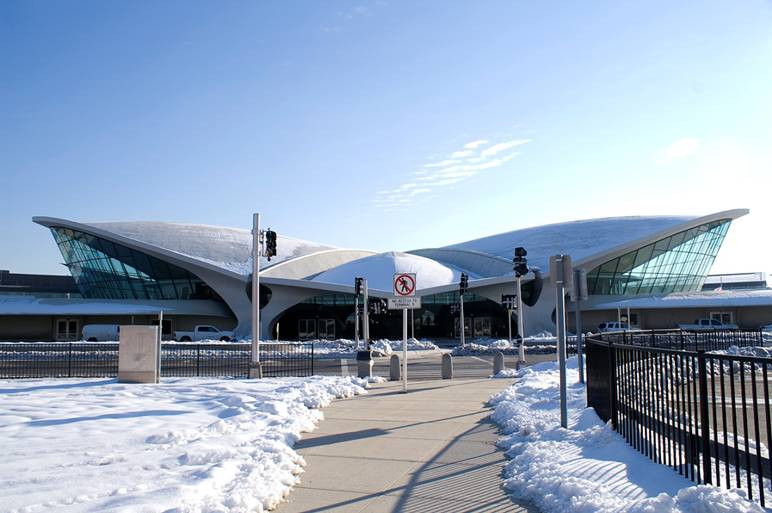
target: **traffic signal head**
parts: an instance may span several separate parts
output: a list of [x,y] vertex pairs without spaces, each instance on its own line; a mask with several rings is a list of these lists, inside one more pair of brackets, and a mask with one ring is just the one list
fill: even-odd
[[265,238],[266,244],[265,255],[270,262],[270,257],[276,256],[277,252],[277,233],[269,229],[265,233]]
[[465,273],[461,273],[459,285],[460,289],[460,294],[464,295],[463,294],[468,287],[468,275]]
[[355,295],[358,296],[362,294],[363,290],[363,278],[359,277],[355,277]]
[[522,247],[517,247],[514,252],[513,265],[513,269],[517,277],[523,276],[529,272],[529,270],[525,256],[527,255],[527,251]]

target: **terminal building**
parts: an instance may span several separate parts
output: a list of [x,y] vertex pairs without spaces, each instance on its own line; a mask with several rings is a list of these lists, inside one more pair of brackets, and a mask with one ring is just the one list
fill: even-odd
[[[335,247],[293,238],[279,232],[276,257],[261,262],[260,283],[262,337],[283,339],[352,338],[354,331],[354,277],[367,278],[370,298],[391,297],[392,275],[402,272],[415,273],[422,308],[411,313],[411,332],[418,338],[455,338],[462,330],[455,306],[459,302],[458,283],[462,272],[469,276],[463,329],[468,337],[506,337],[508,312],[501,304],[501,295],[514,293],[515,283],[512,262],[514,247],[526,247],[532,271],[523,278],[524,323],[526,335],[554,331],[555,288],[549,275],[548,260],[553,254],[570,254],[575,268],[587,270],[589,299],[581,303],[588,332],[601,322],[629,315],[635,328],[668,328],[702,317],[716,316],[752,329],[772,322],[772,296],[766,288],[703,291],[710,269],[733,220],[749,212],[740,208],[704,216],[623,217],[568,222],[512,231],[443,247],[381,253]],[[237,339],[251,337],[251,231],[242,229],[158,222],[85,223],[49,217],[35,217],[32,221],[50,230],[71,277],[52,278],[47,294],[41,284],[18,285],[26,275],[0,274],[0,340],[78,340],[84,324],[152,324],[163,310],[165,337],[198,324],[211,324],[222,330],[234,330]],[[371,338],[401,338],[401,311],[371,316]],[[2,276],[7,283],[14,276],[17,284],[3,287]]]

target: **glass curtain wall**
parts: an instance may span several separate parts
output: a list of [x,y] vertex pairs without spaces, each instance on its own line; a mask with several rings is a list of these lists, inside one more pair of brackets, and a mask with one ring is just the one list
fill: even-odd
[[588,293],[596,295],[626,295],[699,291],[714,261],[732,220],[719,220],[684,231],[611,260],[588,272]]
[[185,270],[164,261],[107,240],[79,231],[53,226],[52,232],[62,255],[83,297],[105,299],[213,299],[222,300],[200,278]]

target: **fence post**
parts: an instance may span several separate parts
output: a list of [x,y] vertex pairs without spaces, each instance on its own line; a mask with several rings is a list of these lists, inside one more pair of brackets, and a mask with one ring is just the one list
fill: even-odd
[[710,434],[709,425],[708,391],[707,376],[707,368],[705,354],[705,350],[698,350],[698,363],[699,397],[700,419],[700,439],[702,458],[703,482],[706,484],[712,484],[711,467]]
[[608,362],[609,384],[610,417],[614,429],[617,430],[617,400],[616,377],[616,356],[613,342],[610,341],[608,348]]
[[69,342],[68,349],[68,377],[72,377],[72,368],[71,370],[72,364],[72,356],[73,344]]
[[200,375],[200,344],[197,344],[196,349],[196,376],[199,377]]
[[314,375],[314,345],[315,344],[311,343],[311,375]]

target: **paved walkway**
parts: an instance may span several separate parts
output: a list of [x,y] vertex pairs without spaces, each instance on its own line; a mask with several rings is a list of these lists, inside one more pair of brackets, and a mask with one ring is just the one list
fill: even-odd
[[490,395],[503,389],[512,380],[469,379],[446,381],[439,380],[411,382],[409,394],[401,394],[401,383],[376,384],[367,396],[337,401],[324,410],[325,419],[316,431],[306,435],[295,447],[308,463],[301,483],[289,494],[288,501],[277,508],[277,513],[308,512],[413,512],[429,513],[538,511],[532,507],[514,502],[501,487],[501,471],[507,457],[495,447],[497,428],[487,418],[491,411],[484,404]]

